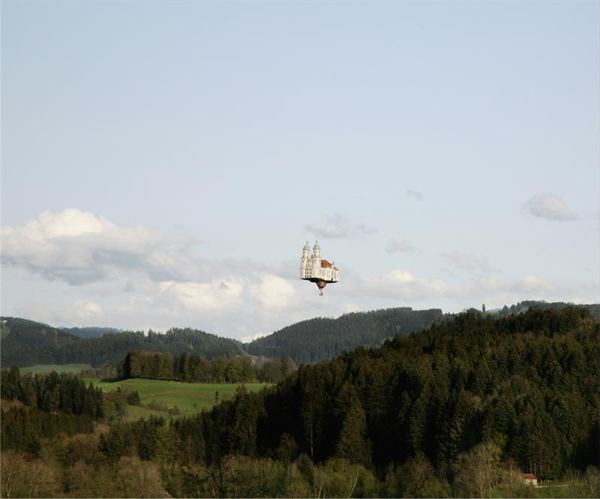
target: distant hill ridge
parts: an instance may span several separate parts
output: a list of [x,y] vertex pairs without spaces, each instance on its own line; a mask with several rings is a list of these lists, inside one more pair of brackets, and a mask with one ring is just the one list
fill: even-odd
[[[244,346],[249,354],[270,357],[288,357],[299,363],[312,363],[335,357],[360,346],[371,347],[380,345],[385,339],[426,329],[436,323],[454,318],[457,314],[443,314],[441,309],[415,310],[408,307],[345,314],[337,319],[319,318],[300,322],[282,329],[268,336],[256,339]],[[596,320],[600,321],[600,304],[578,305],[562,302],[546,302],[529,300],[488,312],[487,315],[495,319],[523,313],[532,308],[543,310],[561,310],[571,306],[587,308]],[[474,308],[470,312],[483,313]]]
[[334,357],[359,346],[371,347],[380,345],[382,341],[400,334],[404,335],[430,327],[433,323],[441,321],[444,315],[441,309],[420,310],[416,311],[408,307],[404,307],[365,312],[358,312],[346,314],[336,319],[326,318],[317,318],[304,321],[284,328],[268,336],[254,340],[245,346],[249,354],[270,357],[288,357],[299,363],[311,363]]
[[[408,307],[345,314],[336,319],[328,318],[317,318],[304,321],[286,327],[266,337],[260,338],[244,345],[235,340],[221,337],[198,330],[173,328],[166,333],[121,331],[113,328],[57,328],[41,323],[20,318],[2,317],[1,363],[3,368],[14,364],[23,367],[41,364],[87,363],[97,367],[108,361],[116,365],[132,350],[167,352],[177,355],[181,353],[195,354],[211,359],[221,356],[231,357],[245,352],[257,356],[292,359],[297,363],[312,363],[335,357],[358,347],[373,347],[381,345],[386,339],[426,329],[433,325],[453,318],[457,314],[444,314],[441,309],[415,310]],[[492,319],[521,314],[532,308],[561,310],[573,304],[559,302],[524,301],[517,304],[486,312]],[[588,309],[596,321],[600,321],[600,304],[575,306]],[[469,309],[475,313],[482,313],[476,309]]]
[[108,333],[118,333],[124,330],[115,328],[107,327],[78,327],[66,328],[64,327],[59,329],[62,331],[82,338],[87,338],[98,337],[102,336]]
[[175,355],[185,352],[203,356],[210,359],[220,356],[230,357],[242,353],[241,344],[235,340],[224,338],[198,330],[174,328],[162,334],[149,331],[147,335],[142,332],[123,331],[116,333],[106,333],[99,337],[81,338],[41,323],[10,317],[2,317],[3,331],[8,330],[2,339],[1,359],[2,367],[13,365],[24,367],[41,364],[89,363],[97,368],[107,361],[116,365],[132,350],[137,349],[150,351],[169,352]]

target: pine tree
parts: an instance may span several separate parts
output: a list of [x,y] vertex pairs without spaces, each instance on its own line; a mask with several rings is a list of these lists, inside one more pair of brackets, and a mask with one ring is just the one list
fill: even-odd
[[354,463],[362,464],[368,467],[371,463],[371,443],[367,436],[367,429],[366,414],[357,398],[353,398],[349,409],[343,421],[341,431],[337,442],[335,456],[346,459]]

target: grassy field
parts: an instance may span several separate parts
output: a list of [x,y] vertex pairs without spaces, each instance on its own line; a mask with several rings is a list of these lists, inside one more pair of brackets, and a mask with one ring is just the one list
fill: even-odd
[[[161,410],[154,410],[144,407],[154,403],[169,409],[177,407],[182,415],[192,415],[198,413],[205,408],[210,408],[214,405],[216,400],[220,401],[229,399],[234,396],[239,384],[214,384],[184,383],[172,381],[137,379],[130,379],[122,381],[111,382],[90,378],[83,378],[86,383],[91,383],[107,392],[120,388],[138,392],[140,396],[141,406],[128,406],[129,419],[138,419],[142,417],[147,417],[152,414],[169,418],[168,412]],[[244,385],[248,391],[257,391],[269,385],[252,383]]]
[[29,373],[33,374],[48,373],[54,371],[58,373],[70,373],[79,374],[83,370],[92,368],[89,364],[75,364],[53,365],[45,365],[41,364],[28,367],[20,368],[20,372],[23,374],[27,374]]
[[[521,489],[516,497],[543,498],[561,498],[584,497],[596,497],[591,493],[589,485],[583,480],[578,481],[576,488],[576,494],[574,495],[568,483],[557,480],[548,485],[543,485],[535,488],[532,486]],[[506,489],[497,489],[492,491],[491,498],[508,498],[513,497]]]

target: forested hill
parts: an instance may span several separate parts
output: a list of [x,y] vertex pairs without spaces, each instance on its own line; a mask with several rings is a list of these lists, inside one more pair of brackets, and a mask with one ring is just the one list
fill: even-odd
[[334,357],[359,346],[379,346],[385,339],[401,334],[406,334],[430,327],[434,323],[442,320],[443,314],[440,309],[436,309],[416,311],[411,308],[393,308],[367,312],[361,312],[346,314],[336,319],[318,318],[305,321],[286,327],[266,337],[255,340],[245,346],[249,354],[277,358],[288,357],[299,363],[310,363]]
[[3,367],[7,367],[11,364],[19,364],[21,359],[25,359],[32,355],[39,361],[33,363],[52,363],[54,356],[54,352],[58,349],[77,344],[81,341],[79,337],[69,334],[46,324],[19,318],[7,317],[2,317],[1,361]]
[[[496,320],[485,314],[466,313],[410,336],[399,336],[376,349],[360,348],[336,358],[313,365],[305,365],[269,391],[252,394],[241,392],[236,399],[195,417],[171,422],[169,433],[174,448],[171,462],[208,464],[219,462],[228,454],[258,457],[279,455],[289,460],[305,454],[317,462],[341,458],[383,471],[410,460],[426,458],[438,471],[430,475],[470,487],[472,469],[482,466],[514,465],[543,479],[557,478],[568,469],[584,469],[599,462],[600,368],[598,345],[600,328],[587,309],[573,307],[562,310],[531,310],[522,314]],[[164,432],[143,423],[114,428],[103,438],[106,449],[118,449],[118,455],[152,455]]]
[[156,333],[151,331],[146,335],[142,332],[125,331],[117,333],[108,333],[98,337],[80,338],[39,323],[11,318],[3,318],[3,330],[9,330],[1,342],[1,360],[3,368],[14,364],[23,367],[39,364],[89,363],[97,368],[109,360],[116,366],[132,350],[137,349],[150,351],[169,352],[176,355],[184,352],[199,355],[210,359],[222,356],[230,357],[242,353],[241,344],[233,340],[216,336],[202,331],[191,329],[172,329],[163,334]]
[[33,321],[19,318],[7,317],[1,317],[3,333],[2,335],[3,343],[3,347],[12,345],[33,346],[56,347],[62,346],[78,342],[80,338],[43,323]]
[[[132,350],[145,350],[155,352],[169,352],[176,356],[183,353],[196,355],[211,359],[221,356],[231,357],[246,351],[253,355],[282,359],[287,358],[292,359],[297,363],[312,363],[331,358],[360,346],[379,346],[385,339],[425,329],[436,323],[453,319],[454,314],[444,314],[438,309],[414,311],[410,308],[391,308],[382,310],[346,314],[336,319],[318,318],[305,321],[286,327],[268,336],[244,345],[236,341],[192,329],[172,329],[165,334],[120,331],[105,327],[60,329],[34,321],[9,317],[2,318],[1,362],[4,367],[15,365],[25,367],[37,364],[88,363],[98,367],[108,360],[115,366]],[[485,316],[495,319],[522,314],[533,308],[559,310],[572,306],[565,303],[551,303],[529,301],[489,312]],[[596,319],[600,319],[600,304],[575,306],[589,310]]]
[[59,330],[79,337],[86,338],[99,337],[105,334],[110,333],[117,333],[121,332],[121,329],[106,327],[80,327],[64,328],[64,327]]
[[522,313],[530,309],[535,308],[542,310],[554,309],[561,310],[570,307],[586,308],[596,320],[600,321],[600,304],[583,304],[575,305],[571,303],[559,302],[550,302],[527,300],[528,301],[523,301],[509,307],[505,305],[502,309],[493,310],[489,312],[495,317],[505,317],[511,315]]

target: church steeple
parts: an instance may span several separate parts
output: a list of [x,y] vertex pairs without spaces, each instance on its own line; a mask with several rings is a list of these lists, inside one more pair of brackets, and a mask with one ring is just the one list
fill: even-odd
[[303,258],[308,258],[309,256],[310,251],[309,242],[307,241],[303,249]]
[[321,257],[321,249],[318,243],[318,241],[316,241],[314,246],[313,249],[313,257],[316,258],[320,259]]
[[308,241],[307,241],[303,249],[303,252],[301,260],[300,275],[301,279],[305,278],[309,275],[311,271],[310,258],[310,249]]

